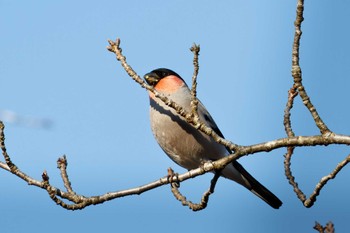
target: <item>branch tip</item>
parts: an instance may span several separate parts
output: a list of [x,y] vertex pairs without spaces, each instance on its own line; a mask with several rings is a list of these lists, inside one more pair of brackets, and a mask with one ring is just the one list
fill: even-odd
[[65,166],[66,167],[68,165],[66,157],[66,155],[61,156],[63,157],[58,158],[57,163],[57,167],[60,168],[61,166]]
[[198,54],[200,51],[200,47],[199,43],[198,45],[195,43],[194,42],[190,49],[191,52],[196,53]]
[[47,172],[45,169],[44,172],[42,174],[42,178],[44,182],[48,182],[49,181],[49,177]]

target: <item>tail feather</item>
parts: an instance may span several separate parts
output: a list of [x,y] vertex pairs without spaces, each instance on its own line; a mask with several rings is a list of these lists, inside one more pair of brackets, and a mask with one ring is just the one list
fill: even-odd
[[244,178],[249,184],[250,185],[245,187],[247,188],[256,195],[263,200],[272,207],[276,209],[278,209],[282,204],[281,200],[277,197],[270,191],[260,183],[251,175],[244,169],[242,165],[240,165],[237,161],[233,161],[233,165],[237,171],[239,171]]

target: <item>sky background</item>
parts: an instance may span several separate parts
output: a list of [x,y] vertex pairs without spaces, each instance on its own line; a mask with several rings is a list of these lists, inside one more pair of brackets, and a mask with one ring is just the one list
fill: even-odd
[[[10,110],[22,117],[22,124],[6,123],[6,146],[14,162],[30,176],[40,179],[42,171],[47,170],[53,185],[63,188],[55,160],[64,154],[68,157],[68,170],[75,192],[87,196],[136,187],[164,177],[169,166],[181,173],[185,171],[166,157],[153,138],[149,124],[148,94],[130,79],[111,53],[106,50],[107,39],[121,38],[121,45],[130,65],[141,75],[161,66],[173,69],[189,83],[193,72],[192,53],[188,50],[194,42],[201,45],[198,96],[210,111],[226,138],[238,144],[249,145],[284,137],[283,115],[288,89],[292,86],[291,69],[291,51],[293,38],[296,1],[240,1],[133,1],[18,1],[0,0],[0,111]],[[330,220],[334,221],[337,232],[347,232],[349,216],[349,166],[323,189],[314,206],[307,210],[297,198],[284,175],[283,162],[284,148],[270,152],[252,155],[239,160],[254,176],[277,195],[285,204],[278,210],[274,210],[244,188],[221,178],[207,208],[199,212],[193,212],[176,201],[167,185],[137,196],[129,196],[78,211],[68,211],[54,204],[45,191],[31,186],[5,171],[0,169],[0,232],[170,232],[313,232],[314,221],[324,224]],[[305,86],[314,104],[330,129],[338,133],[350,134],[348,99],[350,62],[349,1],[322,1],[306,1],[300,59]],[[292,170],[301,188],[309,196],[321,177],[328,174],[350,151],[345,145],[297,149],[292,161]],[[297,135],[313,135],[319,133],[308,112],[297,98],[292,113],[293,126]],[[191,201],[198,202],[207,188],[212,175],[207,175],[182,183],[181,190]],[[45,128],[30,123],[34,119],[53,123]]]

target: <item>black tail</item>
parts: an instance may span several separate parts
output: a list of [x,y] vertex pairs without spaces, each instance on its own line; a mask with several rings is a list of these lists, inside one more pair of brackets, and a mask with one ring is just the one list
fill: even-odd
[[278,209],[282,204],[281,200],[277,197],[260,183],[241,166],[238,162],[234,161],[233,166],[237,169],[250,185],[250,187],[247,187],[248,189],[263,200],[272,207],[276,209]]

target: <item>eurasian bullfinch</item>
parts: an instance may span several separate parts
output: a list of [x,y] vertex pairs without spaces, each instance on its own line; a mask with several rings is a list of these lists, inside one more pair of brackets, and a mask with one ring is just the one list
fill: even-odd
[[[151,128],[155,138],[160,146],[169,157],[177,164],[189,170],[197,168],[206,161],[215,161],[231,153],[226,147],[218,143],[211,137],[199,131],[192,126],[173,109],[164,104],[164,102],[155,97],[153,93],[149,92],[150,102],[150,114]],[[180,105],[187,111],[191,112],[191,95],[190,90],[184,80],[178,74],[171,70],[162,68],[151,71],[143,77],[147,83],[152,86],[159,92],[165,95]],[[245,187],[263,200],[273,208],[277,209],[283,204],[276,196],[261,184],[240,165],[236,160],[227,165],[221,172],[221,176],[225,177],[238,183]],[[213,119],[202,103],[199,100],[198,109],[198,113],[200,120],[215,131],[219,136],[223,136]]]

